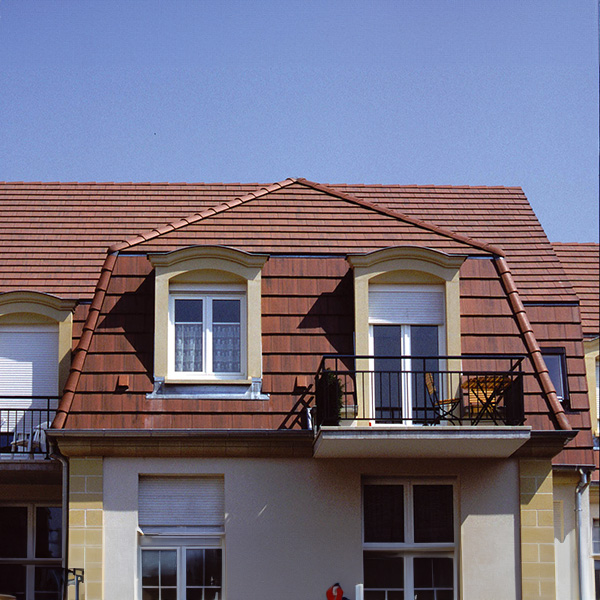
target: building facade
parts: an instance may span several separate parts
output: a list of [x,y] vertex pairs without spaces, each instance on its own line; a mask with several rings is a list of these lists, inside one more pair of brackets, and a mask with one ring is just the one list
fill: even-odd
[[69,596],[89,599],[299,599],[336,597],[335,583],[350,600],[562,598],[593,597],[593,571],[589,478],[595,469],[580,301],[521,189],[327,185],[292,178],[277,184],[3,184],[5,252],[0,266],[1,526],[9,541],[0,560],[0,591],[23,600]]

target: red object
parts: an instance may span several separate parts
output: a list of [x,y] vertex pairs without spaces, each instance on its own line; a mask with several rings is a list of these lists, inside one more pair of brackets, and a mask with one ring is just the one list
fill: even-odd
[[327,600],[342,600],[343,596],[343,590],[338,583],[337,583],[327,590],[326,594]]

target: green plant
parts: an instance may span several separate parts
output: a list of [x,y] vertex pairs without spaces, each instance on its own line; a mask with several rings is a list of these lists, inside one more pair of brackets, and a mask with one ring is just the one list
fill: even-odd
[[344,387],[342,382],[337,373],[325,367],[320,373],[316,385],[317,416],[317,420],[320,425],[339,425],[342,413],[343,405]]

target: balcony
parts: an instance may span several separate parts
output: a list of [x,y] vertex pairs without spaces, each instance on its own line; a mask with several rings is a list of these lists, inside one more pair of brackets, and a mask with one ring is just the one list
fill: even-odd
[[315,406],[312,411],[312,423],[316,436],[316,455],[329,456],[420,456],[445,454],[452,456],[508,456],[529,438],[530,428],[525,427],[523,355],[413,356],[324,356],[315,377]]
[[0,460],[49,458],[49,451],[45,431],[49,428],[55,415],[58,404],[59,397],[23,396],[1,396],[0,401]]

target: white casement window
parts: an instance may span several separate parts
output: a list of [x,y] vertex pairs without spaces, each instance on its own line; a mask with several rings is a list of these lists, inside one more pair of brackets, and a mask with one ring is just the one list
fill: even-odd
[[[371,369],[374,378],[370,413],[379,421],[400,422],[407,424],[423,422],[430,418],[424,382],[424,371],[436,373],[445,368],[436,357],[445,354],[445,296],[444,287],[440,285],[399,285],[371,285],[369,291],[369,324],[371,353],[374,357]],[[439,388],[444,382],[436,381]]]
[[365,600],[404,600],[408,598],[426,598],[432,600],[455,600],[457,596],[457,573],[456,564],[457,528],[455,490],[451,482],[445,483],[413,480],[366,480],[363,486],[363,557]]
[[8,594],[21,600],[60,600],[62,584],[63,571],[61,567],[62,535],[62,509],[58,506],[29,505],[0,505],[0,582],[0,592]]
[[212,291],[176,289],[171,291],[169,316],[170,322],[170,366],[173,376],[194,376],[218,379],[240,378],[245,376],[246,352],[245,334],[246,330],[246,298],[244,292],[225,287],[222,291]]
[[139,575],[141,596],[142,600],[222,600],[223,596],[224,486],[223,476],[173,477],[141,476],[139,483],[139,504],[138,515],[140,531],[140,566]]

